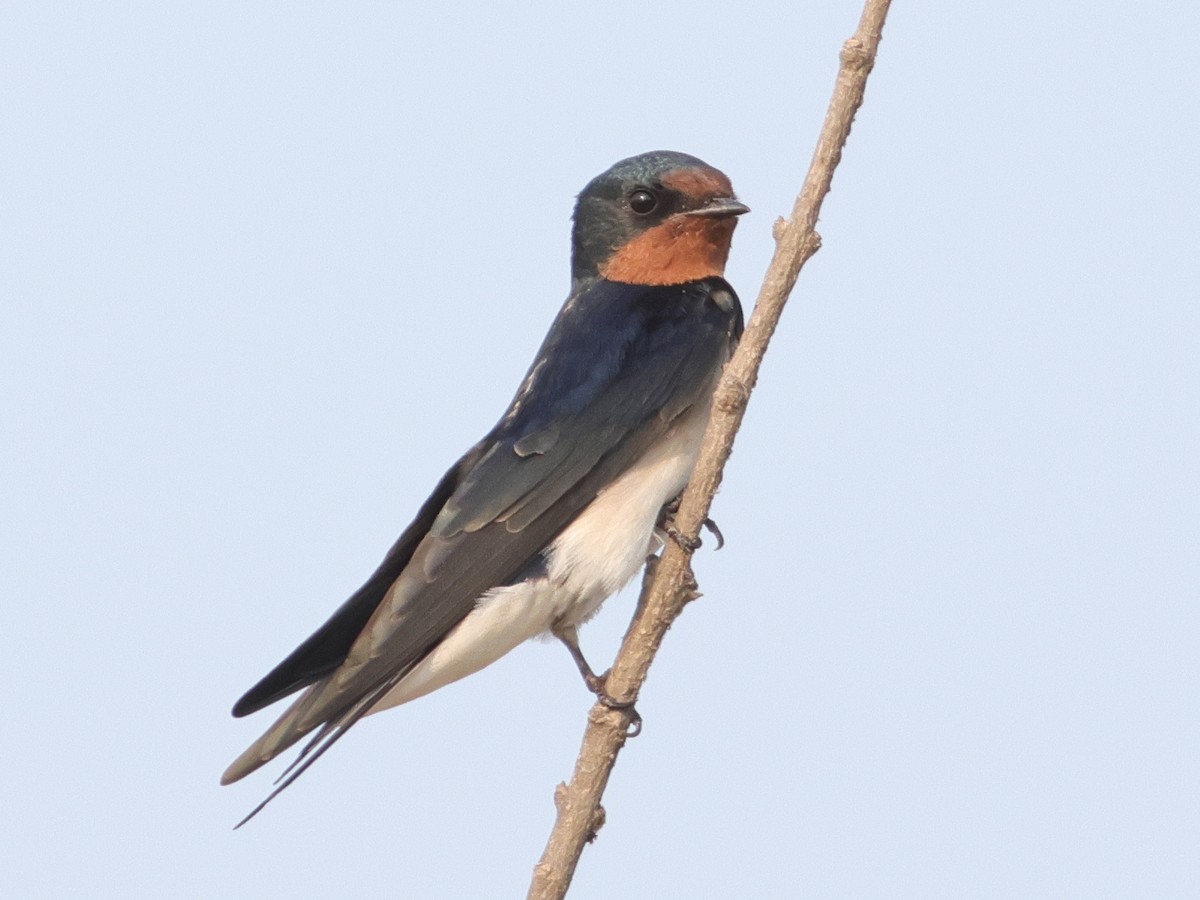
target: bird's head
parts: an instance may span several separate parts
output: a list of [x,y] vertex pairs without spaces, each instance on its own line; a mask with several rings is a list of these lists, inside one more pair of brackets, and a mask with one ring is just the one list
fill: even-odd
[[677,284],[723,274],[737,217],[750,210],[735,198],[729,179],[723,173],[691,155],[669,151],[653,151],[623,160],[592,180],[579,195],[574,215],[572,273],[575,284],[597,277],[625,283],[660,285]]

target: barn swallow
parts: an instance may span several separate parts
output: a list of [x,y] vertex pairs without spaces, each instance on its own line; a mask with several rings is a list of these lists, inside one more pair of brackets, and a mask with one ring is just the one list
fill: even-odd
[[315,731],[274,792],[247,819],[288,785],[362,717],[407,702],[486,667],[531,637],[551,632],[566,644],[590,688],[604,700],[603,678],[593,675],[578,647],[576,628],[634,576],[663,541],[664,511],[685,487],[696,463],[718,377],[743,331],[739,298],[723,277],[737,216],[747,212],[723,173],[692,156],[660,150],[622,160],[587,184],[577,199],[573,222],[571,291],[507,410],[494,428],[446,473],[374,573],[322,626],[237,701],[232,715],[243,717],[303,689],[278,720],[225,770],[221,783],[237,781]]

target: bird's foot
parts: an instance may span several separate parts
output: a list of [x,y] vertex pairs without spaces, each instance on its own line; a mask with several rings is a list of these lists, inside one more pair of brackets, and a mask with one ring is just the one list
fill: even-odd
[[[664,506],[660,515],[659,529],[683,549],[689,552],[694,552],[702,546],[703,542],[698,534],[694,539],[685,535],[675,526],[675,518],[680,506],[680,496]],[[706,517],[700,525],[715,537],[717,544],[715,549],[719,550],[724,547],[725,541],[723,535],[716,523],[711,517]]]
[[636,708],[634,700],[618,700],[612,697],[607,691],[607,681],[611,670],[600,676],[593,674],[585,678],[585,682],[597,699],[597,702],[609,709],[625,712],[630,719],[626,737],[636,737],[642,730],[642,718]]
[[[673,520],[668,519],[662,526],[662,530],[678,545],[689,552],[694,552],[703,546],[703,541],[699,536],[692,538],[685,535],[675,527]],[[712,518],[706,518],[700,525],[716,538],[717,543],[715,549],[720,550],[725,544],[724,536]]]
[[664,524],[663,529],[667,536],[683,549],[689,552],[694,552],[702,546],[702,539],[698,536],[694,538],[690,538],[677,529],[672,521]]

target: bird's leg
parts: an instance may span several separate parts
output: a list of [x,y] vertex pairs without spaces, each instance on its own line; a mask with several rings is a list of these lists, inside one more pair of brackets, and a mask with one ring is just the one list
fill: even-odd
[[597,676],[592,669],[583,654],[579,645],[577,629],[574,625],[556,623],[552,628],[552,634],[564,644],[570,653],[586,685],[590,691],[598,695],[602,693],[605,685],[605,676]]
[[563,643],[570,653],[587,687],[596,697],[598,701],[607,708],[626,712],[630,717],[628,737],[636,736],[641,731],[642,719],[636,709],[633,701],[619,701],[608,695],[606,687],[609,670],[601,675],[596,675],[585,658],[579,645],[576,626],[559,622],[552,626],[551,633]]

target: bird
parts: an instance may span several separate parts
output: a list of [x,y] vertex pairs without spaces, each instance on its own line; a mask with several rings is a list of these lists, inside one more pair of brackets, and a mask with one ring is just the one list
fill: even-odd
[[530,638],[550,633],[566,645],[591,691],[616,708],[580,650],[577,629],[675,533],[670,514],[695,467],[719,375],[742,335],[743,317],[738,296],[723,276],[738,216],[748,212],[724,173],[693,156],[673,151],[653,151],[623,159],[587,183],[576,199],[571,236],[570,292],[506,411],[493,428],[446,472],[372,575],[329,619],[234,704],[234,717],[250,715],[296,692],[302,692],[270,727],[227,768],[220,782],[234,783],[309,736],[308,742],[265,800],[239,824],[252,818],[363,717],[410,701],[486,667]]

